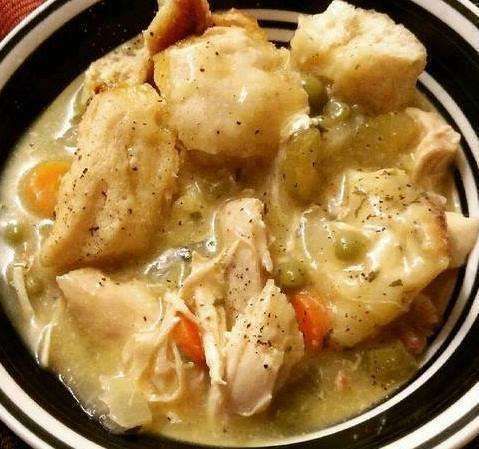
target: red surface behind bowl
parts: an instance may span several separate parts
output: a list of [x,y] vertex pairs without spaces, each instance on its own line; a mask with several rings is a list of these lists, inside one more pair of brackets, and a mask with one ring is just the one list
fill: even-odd
[[30,12],[43,2],[43,0],[0,0],[0,40],[7,35],[10,30],[16,25]]

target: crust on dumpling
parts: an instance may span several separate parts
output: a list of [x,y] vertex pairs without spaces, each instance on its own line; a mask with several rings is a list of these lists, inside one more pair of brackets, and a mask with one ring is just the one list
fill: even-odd
[[149,53],[145,47],[143,38],[141,36],[128,43],[122,45],[116,49],[92,63],[85,73],[85,79],[82,91],[82,103],[86,105],[95,95],[106,90],[118,87],[123,87],[139,85],[145,83],[152,76],[153,66]]
[[166,0],[159,4],[159,10],[148,28],[144,33],[146,45],[151,55],[153,55],[165,49],[192,34],[201,35],[211,24],[211,14],[207,0]]
[[257,19],[253,16],[247,13],[238,10],[233,8],[225,12],[217,13],[212,13],[212,22],[214,26],[230,27],[233,26],[244,28],[249,34],[263,40],[267,41],[267,34],[259,25]]
[[62,179],[55,211],[56,217],[52,231],[41,250],[40,259],[44,265],[55,267],[57,273],[80,266],[113,264],[144,253],[149,249],[149,242],[167,208],[175,186],[180,157],[175,148],[175,135],[163,127],[164,104],[158,94],[150,85],[145,85],[109,90],[95,96],[87,108],[79,127],[79,148],[69,171]]
[[448,234],[450,253],[450,268],[456,268],[462,266],[476,243],[479,231],[479,218],[473,217],[467,217],[459,213],[451,212],[446,212],[447,234]]

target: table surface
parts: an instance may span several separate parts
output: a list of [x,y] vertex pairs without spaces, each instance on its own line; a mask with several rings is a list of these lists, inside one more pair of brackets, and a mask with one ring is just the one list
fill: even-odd
[[[8,30],[14,26],[22,18],[43,1],[41,0],[0,0],[0,39],[7,34]],[[0,421],[0,449],[32,449],[21,440],[2,423]],[[463,449],[479,449],[479,437],[467,446]],[[479,5],[479,0],[472,0],[475,4]]]

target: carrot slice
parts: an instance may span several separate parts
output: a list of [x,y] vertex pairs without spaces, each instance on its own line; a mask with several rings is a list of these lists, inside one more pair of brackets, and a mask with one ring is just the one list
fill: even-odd
[[323,346],[324,340],[331,328],[330,318],[326,307],[317,299],[309,293],[305,291],[301,291],[291,297],[291,302],[294,308],[299,328],[303,335],[306,348],[312,351],[320,351]]
[[200,333],[198,325],[180,313],[179,315],[180,320],[174,328],[172,334],[176,344],[184,355],[198,365],[204,365],[205,361],[205,357]]
[[54,216],[54,211],[57,201],[58,192],[62,176],[70,169],[70,163],[65,160],[54,160],[45,162],[38,164],[25,175],[22,182],[21,193],[22,199],[26,207],[32,212],[42,217],[51,218]]

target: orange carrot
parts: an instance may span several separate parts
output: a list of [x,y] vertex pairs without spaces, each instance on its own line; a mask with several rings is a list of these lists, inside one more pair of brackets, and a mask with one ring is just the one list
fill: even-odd
[[173,330],[173,337],[177,345],[185,356],[198,365],[204,365],[205,361],[205,357],[200,333],[198,325],[183,315],[179,314],[180,321],[176,325]]
[[25,175],[22,182],[21,193],[22,199],[26,207],[32,212],[42,217],[48,218],[52,218],[54,214],[60,182],[62,177],[70,168],[70,163],[65,160],[54,160],[45,162],[38,164]]
[[290,299],[294,308],[299,328],[303,335],[306,348],[312,351],[320,351],[323,346],[324,340],[331,328],[330,318],[327,309],[319,300],[312,296],[309,292],[302,291],[296,294]]

